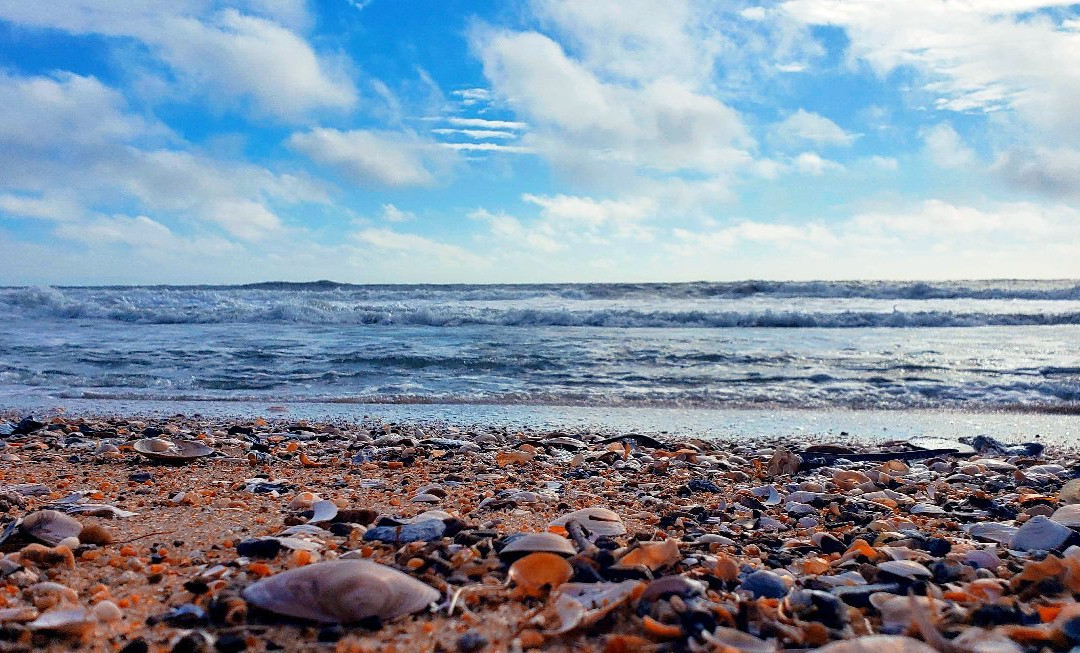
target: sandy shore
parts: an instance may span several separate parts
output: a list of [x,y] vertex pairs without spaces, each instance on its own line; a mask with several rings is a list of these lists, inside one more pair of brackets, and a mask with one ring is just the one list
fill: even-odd
[[[409,425],[243,420],[54,418],[38,425],[11,417],[2,431],[0,483],[5,538],[0,601],[0,650],[399,650],[764,650],[812,648],[882,634],[911,637],[890,642],[918,651],[922,645],[1067,650],[1080,642],[1080,537],[1076,459],[1069,453],[992,449],[933,455],[890,444],[874,451],[844,449],[807,452],[808,441],[729,442],[500,429],[433,430]],[[344,559],[371,561],[385,567],[325,564]],[[285,573],[309,575],[290,585],[272,580]],[[371,580],[385,569],[396,570],[382,586]],[[548,532],[557,537],[522,539],[516,534]],[[893,453],[847,462],[884,449]],[[352,579],[326,590],[342,574]]]

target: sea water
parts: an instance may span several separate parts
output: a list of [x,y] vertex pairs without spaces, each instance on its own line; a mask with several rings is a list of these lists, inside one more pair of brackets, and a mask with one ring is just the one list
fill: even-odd
[[485,406],[689,409],[898,409],[1070,413],[1080,411],[1080,283],[1073,281],[1009,281],[927,282],[773,282],[636,284],[362,286],[326,282],[184,287],[0,287],[0,407],[15,408],[79,401],[123,401],[127,407],[175,402],[236,402],[287,406],[310,404]]

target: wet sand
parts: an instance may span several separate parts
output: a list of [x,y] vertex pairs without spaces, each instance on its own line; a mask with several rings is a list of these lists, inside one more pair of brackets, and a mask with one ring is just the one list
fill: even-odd
[[[1077,460],[1064,449],[970,452],[928,455],[896,443],[806,453],[807,441],[745,437],[726,441],[500,428],[455,429],[405,424],[204,418],[88,419],[66,416],[3,434],[0,500],[5,528],[0,650],[526,650],[748,650],[805,649],[882,634],[911,636],[890,642],[916,651],[923,640],[936,647],[1067,650],[1080,642],[1080,550],[1077,543]],[[318,571],[323,563],[343,558],[374,561],[435,589],[437,599],[407,615],[338,626],[282,615],[305,601],[334,607],[335,596],[292,596],[260,607],[250,587],[292,569]],[[138,441],[176,456],[176,443],[196,442],[211,455],[171,462],[153,461],[133,449]],[[513,554],[516,533],[557,533],[565,562],[533,544]],[[76,532],[42,530],[37,512],[52,509],[77,519]],[[614,519],[585,514],[555,527],[550,522],[580,509],[611,509]],[[397,576],[379,596],[419,591]],[[395,607],[375,601],[374,612],[388,618]],[[137,514],[107,517],[110,507]],[[873,461],[844,461],[885,451]]]

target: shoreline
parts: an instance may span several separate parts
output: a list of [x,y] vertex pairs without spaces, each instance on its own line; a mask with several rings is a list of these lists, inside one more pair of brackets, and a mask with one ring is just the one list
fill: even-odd
[[[557,432],[491,425],[467,429],[401,423],[309,422],[290,416],[231,418],[82,419],[69,415],[47,419],[29,434],[4,435],[2,487],[6,526],[43,509],[72,510],[83,532],[48,553],[33,553],[33,531],[17,524],[4,544],[7,593],[0,608],[0,640],[18,649],[147,650],[493,651],[518,650],[672,651],[720,645],[753,650],[807,648],[879,634],[1019,640],[1039,636],[1050,649],[1067,644],[1080,580],[1080,532],[1029,532],[1079,496],[1064,483],[1080,471],[1076,454],[1062,450],[928,456],[894,444],[878,460],[806,466],[814,459],[798,437],[728,441],[621,433],[608,439],[588,430]],[[407,578],[434,589],[434,611],[422,606],[377,624],[323,625],[277,613],[312,597],[283,595],[268,603],[247,588],[292,569],[321,574],[328,561],[353,558],[400,571],[386,591],[425,592]],[[162,465],[131,448],[147,438],[206,447],[212,455]],[[553,532],[566,561],[549,553],[551,543],[523,545],[529,561],[511,570],[515,534]],[[996,591],[1032,623],[988,627],[976,615],[997,605]],[[1064,579],[1065,586],[1030,591],[1046,574]],[[842,443],[832,452],[857,458],[870,450]],[[1064,567],[1048,568],[1035,546],[1046,546]],[[576,514],[574,510],[611,509],[613,517]],[[43,614],[68,620],[62,628],[41,621]],[[138,514],[108,520],[113,508]],[[549,523],[571,513],[578,516],[556,528]],[[590,603],[598,590],[608,605]],[[918,613],[905,609],[912,592]]]

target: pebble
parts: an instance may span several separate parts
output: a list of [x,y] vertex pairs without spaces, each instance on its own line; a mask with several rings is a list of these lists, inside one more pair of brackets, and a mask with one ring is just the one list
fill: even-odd
[[780,598],[786,595],[788,591],[788,585],[780,576],[770,571],[764,570],[760,570],[749,574],[741,584],[740,589],[747,591],[753,594],[754,598]]
[[402,544],[412,542],[427,542],[441,538],[446,531],[446,523],[440,520],[427,520],[422,522],[406,524],[401,526],[381,526],[368,529],[363,538],[368,541],[378,541]]
[[1010,548],[1022,551],[1050,551],[1058,549],[1063,544],[1073,535],[1073,531],[1067,527],[1053,521],[1044,516],[1035,516],[1024,523],[1014,534],[1009,544]]

